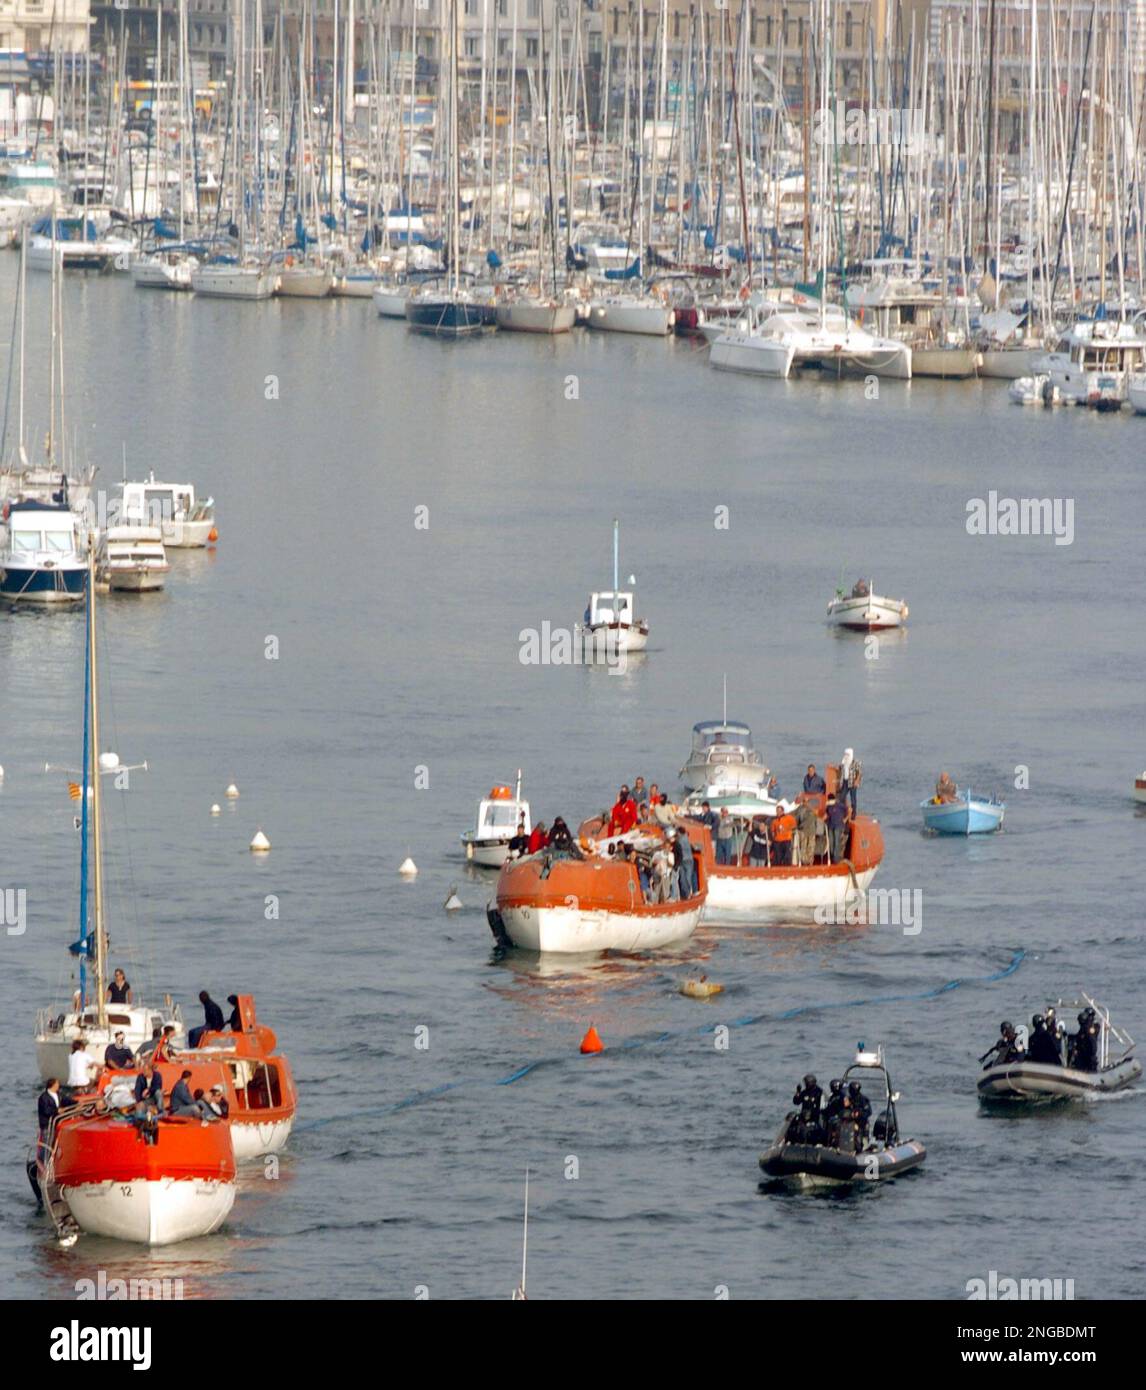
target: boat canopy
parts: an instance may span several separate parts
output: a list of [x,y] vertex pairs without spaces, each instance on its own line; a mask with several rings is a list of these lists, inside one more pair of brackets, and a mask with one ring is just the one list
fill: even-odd
[[603,591],[592,593],[586,617],[587,624],[592,627],[602,624],[625,623],[630,624],[634,622],[633,592],[623,592]]
[[693,726],[693,745],[695,749],[706,749],[713,746],[726,744],[735,746],[751,748],[753,744],[751,730],[746,724],[733,721],[713,721],[701,721]]

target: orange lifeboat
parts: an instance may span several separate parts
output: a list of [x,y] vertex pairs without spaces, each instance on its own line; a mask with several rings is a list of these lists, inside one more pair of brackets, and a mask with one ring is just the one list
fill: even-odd
[[88,1104],[57,1121],[49,1151],[41,1154],[37,1178],[61,1234],[70,1230],[152,1245],[164,1245],[208,1234],[221,1227],[235,1200],[236,1165],[229,1125],[179,1116],[154,1119],[149,1131],[119,1114],[97,1113],[97,1104]]
[[[582,826],[581,846],[574,854],[544,850],[532,856],[506,861],[498,879],[495,902],[488,911],[491,926],[498,939],[523,949],[556,953],[579,953],[609,950],[640,951],[687,939],[695,931],[707,894],[707,871],[703,856],[704,829],[690,825],[689,836],[699,887],[683,899],[655,900],[646,863],[666,839],[662,827],[642,826],[610,842],[595,842],[590,833],[597,823]],[[620,846],[628,845],[630,858]]]

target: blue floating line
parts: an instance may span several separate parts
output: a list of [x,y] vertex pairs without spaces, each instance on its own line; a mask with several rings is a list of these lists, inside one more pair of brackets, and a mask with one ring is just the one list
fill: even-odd
[[[747,1027],[772,1019],[787,1021],[806,1013],[898,1002],[933,999],[966,985],[987,985],[1003,980],[1017,971],[1026,955],[1026,950],[1019,948],[1005,967],[986,976],[955,979],[922,991],[882,995],[865,998],[797,1005],[777,1014],[764,1013],[742,1017],[726,1024],[705,1024],[684,1029],[667,1031],[651,1037],[634,1037],[609,1047],[607,1052],[616,1053],[654,1045],[685,1037],[713,1034],[718,1027]],[[359,1111],[353,1116],[338,1116],[311,1121],[295,1126],[295,1132],[317,1129],[338,1122],[367,1115],[384,1115],[394,1113],[459,1089],[471,1086],[510,1086],[548,1063],[564,1064],[579,1058],[562,1056],[537,1059],[523,1064],[507,1075],[497,1079],[463,1078],[423,1091],[369,1111]]]

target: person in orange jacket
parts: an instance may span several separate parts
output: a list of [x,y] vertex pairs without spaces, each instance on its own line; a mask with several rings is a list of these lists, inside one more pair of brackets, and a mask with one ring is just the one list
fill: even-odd
[[792,844],[796,826],[795,816],[781,810],[771,823],[772,861],[774,865],[790,865],[792,861]]

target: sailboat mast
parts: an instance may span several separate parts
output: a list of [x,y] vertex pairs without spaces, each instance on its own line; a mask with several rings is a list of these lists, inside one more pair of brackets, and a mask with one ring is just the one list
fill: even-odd
[[523,1223],[523,1247],[522,1266],[521,1291],[524,1299],[526,1291],[526,1277],[528,1226],[529,1186],[529,1171],[528,1166],[526,1172],[524,1214]]
[[614,518],[613,574],[614,580],[614,587],[613,591],[615,599],[619,589],[619,520]]
[[99,763],[99,718],[95,606],[95,561],[96,547],[93,539],[89,541],[88,586],[89,699],[90,705],[90,774],[92,803],[93,903],[95,939],[95,983],[98,1027],[107,1027],[106,992],[106,938],[104,925],[101,826],[101,801]]

